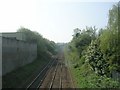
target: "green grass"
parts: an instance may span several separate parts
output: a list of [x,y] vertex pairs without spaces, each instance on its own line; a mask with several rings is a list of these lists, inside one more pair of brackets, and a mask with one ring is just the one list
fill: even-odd
[[120,83],[118,81],[114,81],[114,80],[105,76],[100,76],[96,75],[93,71],[89,70],[91,69],[86,67],[86,66],[82,66],[77,68],[71,67],[71,70],[73,77],[75,80],[78,88],[120,88]]
[[78,60],[75,65],[75,63],[71,63],[73,62],[69,59],[70,60],[66,60],[67,63],[70,68],[72,75],[73,79],[75,83],[76,88],[100,88],[98,89],[105,88],[120,88],[120,83],[118,81],[114,81],[114,80],[105,76],[99,76],[92,70],[91,69],[89,65],[90,64],[85,63],[87,64],[80,63],[81,60]]
[[28,77],[30,77],[33,73],[34,72],[36,71],[38,67],[41,68],[42,68],[42,66],[46,64],[46,62],[47,64],[49,60],[46,58],[42,59],[38,59],[31,63],[17,69],[7,74],[2,77],[3,81],[2,79],[3,83],[2,81],[3,87],[4,88],[14,88],[19,86],[26,81]]

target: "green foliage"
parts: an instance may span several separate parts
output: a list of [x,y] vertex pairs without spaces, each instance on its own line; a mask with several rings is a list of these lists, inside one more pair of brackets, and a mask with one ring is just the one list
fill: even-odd
[[112,79],[112,73],[113,71],[117,71],[120,72],[120,22],[119,24],[120,20],[120,5],[118,9],[118,4],[114,5],[113,5],[112,9],[109,10],[109,12],[108,25],[104,28],[100,29],[98,33],[96,35],[96,30],[98,30],[94,27],[86,27],[86,29],[81,30],[78,28],[74,29],[73,39],[71,41],[66,48],[65,52],[66,58],[70,63],[71,69],[73,73],[73,75],[76,81],[78,86],[84,88],[116,88],[120,87],[120,83],[116,80],[116,81]]
[[87,63],[85,64],[84,64],[78,67],[74,68],[74,65],[72,65],[70,69],[71,69],[72,73],[73,76],[76,82],[75,83],[77,84],[77,88],[120,88],[120,83],[118,81],[114,81],[114,80],[105,76],[106,75],[100,76],[98,75],[94,73],[94,72],[91,68],[91,66]]
[[119,16],[118,11],[118,4],[114,4],[116,5],[113,5],[112,9],[109,10],[109,16],[108,23],[108,27],[111,29],[117,30],[118,28],[118,14]]
[[52,41],[50,41],[42,37],[38,32],[34,32],[26,28],[22,27],[20,29],[19,28],[17,32],[20,32],[24,34],[25,36],[25,40],[28,42],[32,42],[37,43],[37,53],[39,57],[42,57],[44,54],[44,56],[48,54],[47,52],[51,53],[52,54],[56,54],[55,48],[56,50],[56,44]]
[[48,61],[52,59],[51,55],[56,54],[55,48],[56,50],[56,44],[52,41],[50,41],[42,37],[39,33],[35,32],[32,31],[26,28],[22,27],[16,32],[21,32],[23,35],[25,39],[25,41],[30,42],[37,43],[37,53],[38,55],[37,60],[36,60],[33,62],[17,69],[3,76],[3,87],[6,88],[13,88],[20,87],[20,85],[24,84],[29,77],[34,74],[40,70],[41,70],[42,66],[46,64],[47,62],[48,64]]
[[85,27],[87,28],[82,30],[82,31],[79,29],[78,28],[74,29],[73,41],[72,39],[71,43],[69,47],[70,50],[75,51],[77,50],[78,54],[79,52],[79,57],[81,57],[82,51],[86,49],[86,47],[92,42],[90,41],[96,38],[96,34],[95,31],[96,33],[96,28],[95,27],[91,28],[93,27]]
[[42,69],[43,66],[48,63],[49,60],[47,59],[50,57],[44,57],[46,58],[42,58],[42,60],[36,60],[33,62],[24,66],[17,69],[7,74],[2,77],[3,82],[2,83],[3,86],[1,87],[6,88],[18,88],[19,87],[26,82],[26,80],[32,76],[35,72],[41,69]]
[[103,54],[104,52],[104,58],[106,58],[106,60],[109,65],[108,70],[109,68],[110,73],[111,72],[114,70],[120,71],[120,59],[119,61],[120,55],[120,42],[119,38],[120,40],[120,34],[119,36],[120,32],[118,31],[120,31],[119,27],[119,23],[118,23],[120,20],[118,14],[119,16],[118,8],[118,4],[112,6],[114,7],[110,10],[109,9],[109,14],[108,25],[106,29],[103,29],[102,33],[99,38],[100,40],[100,48],[102,52]]
[[100,75],[104,75],[107,69],[106,68],[108,67],[107,63],[104,58],[103,55],[103,54],[100,49],[99,46],[99,41],[97,40],[94,41],[93,40],[87,49],[85,57],[87,63],[88,62],[92,68],[96,73]]

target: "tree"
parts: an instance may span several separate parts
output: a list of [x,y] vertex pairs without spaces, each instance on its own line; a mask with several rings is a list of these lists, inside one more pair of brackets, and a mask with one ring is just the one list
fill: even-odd
[[99,38],[100,38],[100,48],[103,53],[104,53],[104,57],[105,57],[109,65],[109,71],[112,72],[114,70],[120,71],[120,59],[119,61],[120,55],[120,39],[119,41],[120,37],[120,32],[118,31],[120,31],[119,27],[119,23],[117,22],[120,22],[119,15],[120,12],[119,11],[118,4],[115,5],[114,4],[111,10],[109,10],[109,15],[107,28],[103,30],[103,31]]
[[46,54],[47,54],[48,51],[52,53],[52,54],[56,54],[55,49],[56,48],[55,45],[56,45],[53,41],[49,41],[49,40],[42,37],[42,35],[41,35],[37,32],[32,31],[29,29],[22,27],[20,29],[19,28],[17,32],[20,32],[24,34],[25,36],[25,40],[28,42],[32,42],[37,43],[37,53],[39,57],[41,57]]
[[86,61],[87,62],[88,62],[94,71],[99,75],[104,75],[106,73],[107,63],[103,57],[103,53],[101,51],[99,47],[99,41],[97,40],[94,41],[93,40],[87,49],[85,57]]
[[[96,30],[98,30],[94,27],[96,26],[92,27],[86,27],[86,29],[81,30],[78,28],[74,29],[73,41],[72,39],[71,44],[71,45],[76,48],[79,54],[79,57],[81,57],[82,51],[86,49],[86,48],[91,42],[93,40],[96,38]],[[71,48],[72,50],[72,47]]]

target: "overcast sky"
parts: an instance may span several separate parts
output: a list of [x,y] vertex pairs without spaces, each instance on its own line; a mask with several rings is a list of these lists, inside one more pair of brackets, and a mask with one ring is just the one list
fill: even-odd
[[71,1],[63,0],[59,1],[51,0],[52,1],[42,0],[0,0],[0,32],[15,32],[22,26],[31,30],[39,32],[42,36],[50,40],[52,40],[56,42],[68,42],[72,39],[73,29],[78,28],[82,29],[86,27],[84,26],[95,26],[98,28],[103,28],[107,25],[108,15],[108,11],[112,6],[112,5],[116,3],[114,2],[111,1],[117,1],[119,0],[114,0],[103,2],[105,0],[98,2],[92,1],[90,0],[90,2],[77,0],[69,0]]

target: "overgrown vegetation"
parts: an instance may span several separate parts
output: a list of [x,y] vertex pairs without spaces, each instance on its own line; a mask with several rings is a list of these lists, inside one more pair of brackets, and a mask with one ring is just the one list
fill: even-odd
[[22,27],[16,32],[21,32],[23,35],[26,42],[32,42],[37,43],[37,59],[33,62],[17,69],[7,74],[2,77],[3,88],[15,88],[19,87],[26,82],[27,79],[37,71],[42,69],[41,68],[51,60],[54,59],[51,57],[57,53],[56,49],[56,45],[53,41],[49,41],[48,39],[42,37],[39,33],[35,32],[32,31],[26,28]]
[[51,59],[48,60],[48,58],[44,58],[40,60],[36,60],[32,63],[28,64],[13,71],[9,73],[4,76],[3,75],[3,80],[2,85],[3,83],[3,88],[15,88],[20,87],[25,83],[27,79],[33,75],[37,70],[38,72],[38,69],[40,69],[47,63],[49,63],[47,62]]
[[[77,83],[78,87],[85,88],[99,88],[97,87],[104,88],[116,88],[120,87],[120,82],[116,80],[113,79],[112,74],[113,71],[116,71],[120,73],[120,29],[119,31],[120,23],[120,19],[118,15],[120,15],[120,11],[118,7],[118,4],[115,5],[114,4],[111,10],[109,10],[109,15],[108,24],[106,27],[99,30],[96,29],[96,27],[86,27],[86,29],[81,30],[78,28],[77,27],[74,31],[73,38],[68,44],[65,49],[65,55],[66,59],[70,64],[73,75]],[[95,31],[99,31],[98,33]]]
[[20,30],[19,28],[17,32],[21,32],[23,35],[25,39],[25,41],[30,42],[38,43],[37,44],[37,53],[39,57],[41,57],[49,52],[49,55],[51,53],[52,54],[56,54],[56,46],[55,42],[51,41],[50,41],[47,39],[42,37],[42,35],[41,35],[37,32],[35,32],[23,27],[20,28]]

